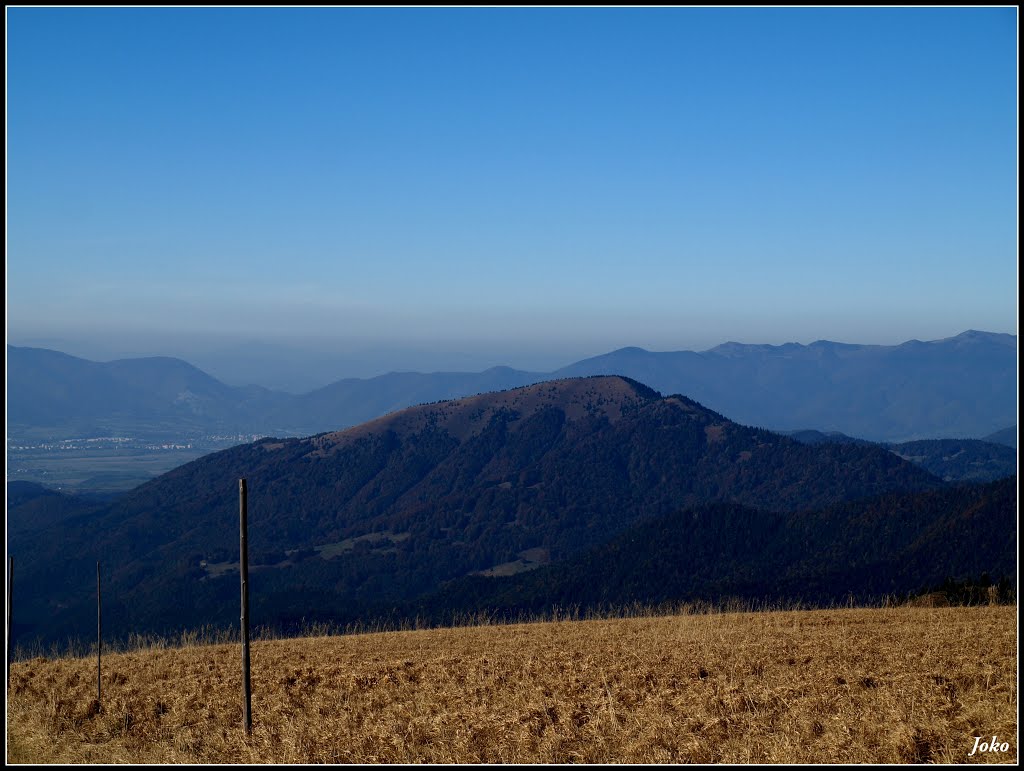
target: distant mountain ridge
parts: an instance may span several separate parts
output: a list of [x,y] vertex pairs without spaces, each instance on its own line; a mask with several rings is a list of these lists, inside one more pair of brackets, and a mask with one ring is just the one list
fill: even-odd
[[819,341],[811,344],[751,345],[729,342],[706,351],[650,352],[640,348],[625,348],[545,374],[497,367],[478,373],[392,373],[368,379],[349,378],[298,396],[256,387],[231,388],[178,359],[156,358],[97,363],[47,350],[8,346],[8,431],[44,433],[72,437],[144,428],[177,437],[188,431],[230,431],[284,436],[309,434],[355,425],[388,412],[417,404],[527,385],[552,379],[594,375],[622,375],[665,393],[684,393],[739,422],[787,432],[810,426],[827,433],[837,432],[875,441],[897,442],[929,438],[978,438],[1016,423],[1016,335],[972,331],[929,343],[914,340],[895,346],[860,345]]
[[729,342],[701,353],[688,351],[657,353],[631,347],[573,364],[554,373],[559,376],[591,374],[618,374],[629,376],[663,392],[683,392],[742,423],[788,432],[810,426],[825,432],[838,432],[875,441],[905,441],[928,438],[978,438],[1016,421],[1016,335],[969,330],[957,336],[929,342],[912,340],[896,346],[862,345],[818,341],[810,344],[752,345]]
[[7,407],[9,432],[44,429],[63,437],[101,436],[120,431],[152,431],[154,435],[180,436],[189,432],[235,430],[258,421],[261,414],[286,402],[287,396],[254,386],[236,388],[228,386],[182,360],[168,357],[154,357],[98,363],[50,350],[7,346]]
[[1017,426],[1015,425],[1002,429],[982,438],[984,441],[1001,444],[1011,447],[1016,448],[1017,444]]

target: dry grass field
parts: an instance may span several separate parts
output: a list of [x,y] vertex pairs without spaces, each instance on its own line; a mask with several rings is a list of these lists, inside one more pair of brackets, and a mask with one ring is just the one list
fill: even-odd
[[[255,642],[252,654],[254,732],[247,738],[241,728],[240,647],[227,645],[143,650],[104,657],[104,704],[96,709],[95,659],[28,660],[12,666],[8,707],[8,762],[84,763],[433,762],[565,762],[908,763],[1017,762],[1017,624],[1015,607],[905,608],[705,614],[414,631]],[[969,755],[978,735],[986,741],[995,734],[1009,751]]]

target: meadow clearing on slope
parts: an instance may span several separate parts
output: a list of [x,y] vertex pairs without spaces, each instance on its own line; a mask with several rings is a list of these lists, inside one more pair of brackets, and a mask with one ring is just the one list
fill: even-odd
[[[240,656],[237,644],[146,650],[103,656],[103,708],[97,711],[95,659],[34,659],[13,664],[8,698],[8,761],[83,763],[428,762],[730,762],[747,763],[1012,762],[1017,760],[1017,608],[987,607],[853,609],[706,614],[440,629],[254,642],[252,654],[253,732],[248,738],[241,729]],[[970,753],[979,737],[1008,743],[1008,750]]]

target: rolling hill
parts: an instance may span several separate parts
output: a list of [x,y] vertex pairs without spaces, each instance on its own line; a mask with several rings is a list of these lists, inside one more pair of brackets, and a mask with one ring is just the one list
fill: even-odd
[[109,627],[123,633],[222,623],[237,615],[237,502],[237,479],[247,477],[250,489],[250,535],[254,618],[278,625],[304,618],[354,618],[383,613],[440,589],[444,582],[528,560],[536,565],[564,560],[617,536],[642,520],[717,501],[777,512],[809,511],[884,493],[942,489],[942,481],[880,447],[836,444],[806,445],[770,432],[741,426],[685,397],[665,396],[621,376],[560,380],[404,410],[346,430],[300,439],[265,440],[215,453],[171,471],[99,509],[86,511],[35,531],[9,534],[9,550],[18,558],[20,591],[19,634],[65,637],[82,628],[94,614],[92,588],[96,559],[106,564]]

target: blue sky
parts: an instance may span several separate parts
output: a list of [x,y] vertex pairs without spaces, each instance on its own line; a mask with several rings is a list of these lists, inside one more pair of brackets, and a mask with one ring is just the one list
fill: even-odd
[[709,347],[726,340],[775,343],[821,339],[884,343],[945,337],[970,328],[1016,333],[1017,9],[921,9],[55,9],[7,9],[7,317],[9,342],[59,340],[153,353],[210,342],[250,339],[295,345],[476,351],[524,367],[632,344],[659,350]]

